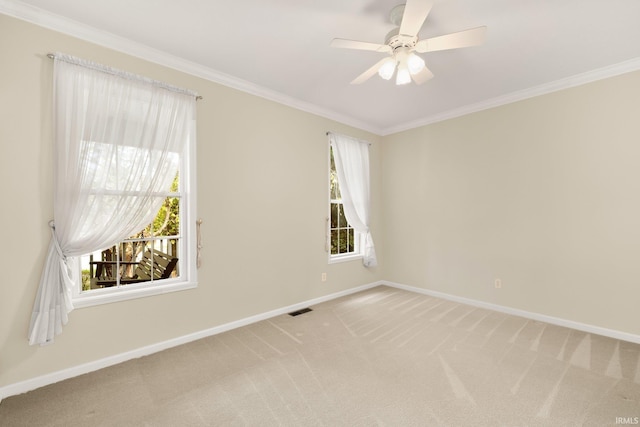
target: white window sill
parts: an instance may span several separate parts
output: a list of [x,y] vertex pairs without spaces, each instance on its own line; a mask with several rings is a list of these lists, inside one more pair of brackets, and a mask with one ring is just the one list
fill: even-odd
[[115,287],[85,291],[79,295],[74,296],[73,301],[74,308],[81,308],[110,303],[145,297],[179,291],[196,288],[198,282],[192,282],[163,280],[161,284],[151,284],[149,281],[143,284],[125,285],[119,288]]
[[363,256],[364,255],[357,253],[359,254],[334,255],[330,255],[329,258],[329,264],[339,263],[344,262],[358,260],[362,260]]

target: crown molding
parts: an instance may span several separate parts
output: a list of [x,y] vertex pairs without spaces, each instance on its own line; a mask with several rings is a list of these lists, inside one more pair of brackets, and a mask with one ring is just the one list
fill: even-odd
[[640,70],[640,58],[633,59],[594,70],[522,90],[510,93],[484,101],[472,104],[414,121],[409,122],[396,126],[386,128],[382,130],[381,136],[385,136],[451,119],[512,103],[570,88],[627,73]]
[[328,119],[372,133],[376,135],[381,135],[382,129],[360,120],[283,94],[221,72],[194,62],[186,60],[140,43],[116,35],[15,0],[0,0],[0,13],[92,43],[182,72],[234,89]]

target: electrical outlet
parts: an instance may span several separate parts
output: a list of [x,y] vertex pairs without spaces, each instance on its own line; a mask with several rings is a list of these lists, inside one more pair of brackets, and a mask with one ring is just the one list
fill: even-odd
[[501,279],[495,279],[494,284],[494,285],[496,289],[500,289],[502,286],[502,284]]
[[325,272],[326,273],[322,273],[321,276],[321,280],[322,282],[326,282],[327,280],[327,273]]

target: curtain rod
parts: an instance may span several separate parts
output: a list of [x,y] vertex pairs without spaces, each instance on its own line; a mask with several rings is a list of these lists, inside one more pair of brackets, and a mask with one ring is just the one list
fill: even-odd
[[[370,146],[372,145],[372,143],[368,141],[360,140],[358,140],[365,143]],[[328,136],[333,133],[335,132],[327,131],[325,132],[326,136]],[[357,138],[352,138],[355,139]]]
[[[48,53],[46,56],[51,59],[55,59],[56,57],[56,55],[52,53]],[[198,101],[203,99],[203,97],[199,95],[195,95],[195,99]]]

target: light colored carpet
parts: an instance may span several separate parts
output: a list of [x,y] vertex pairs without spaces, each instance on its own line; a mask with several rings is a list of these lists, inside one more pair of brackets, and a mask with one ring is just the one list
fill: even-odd
[[595,426],[628,424],[640,416],[640,345],[638,345],[382,286],[315,306],[313,311],[296,317],[281,316],[9,398],[0,403],[0,426],[142,426],[343,426]]

